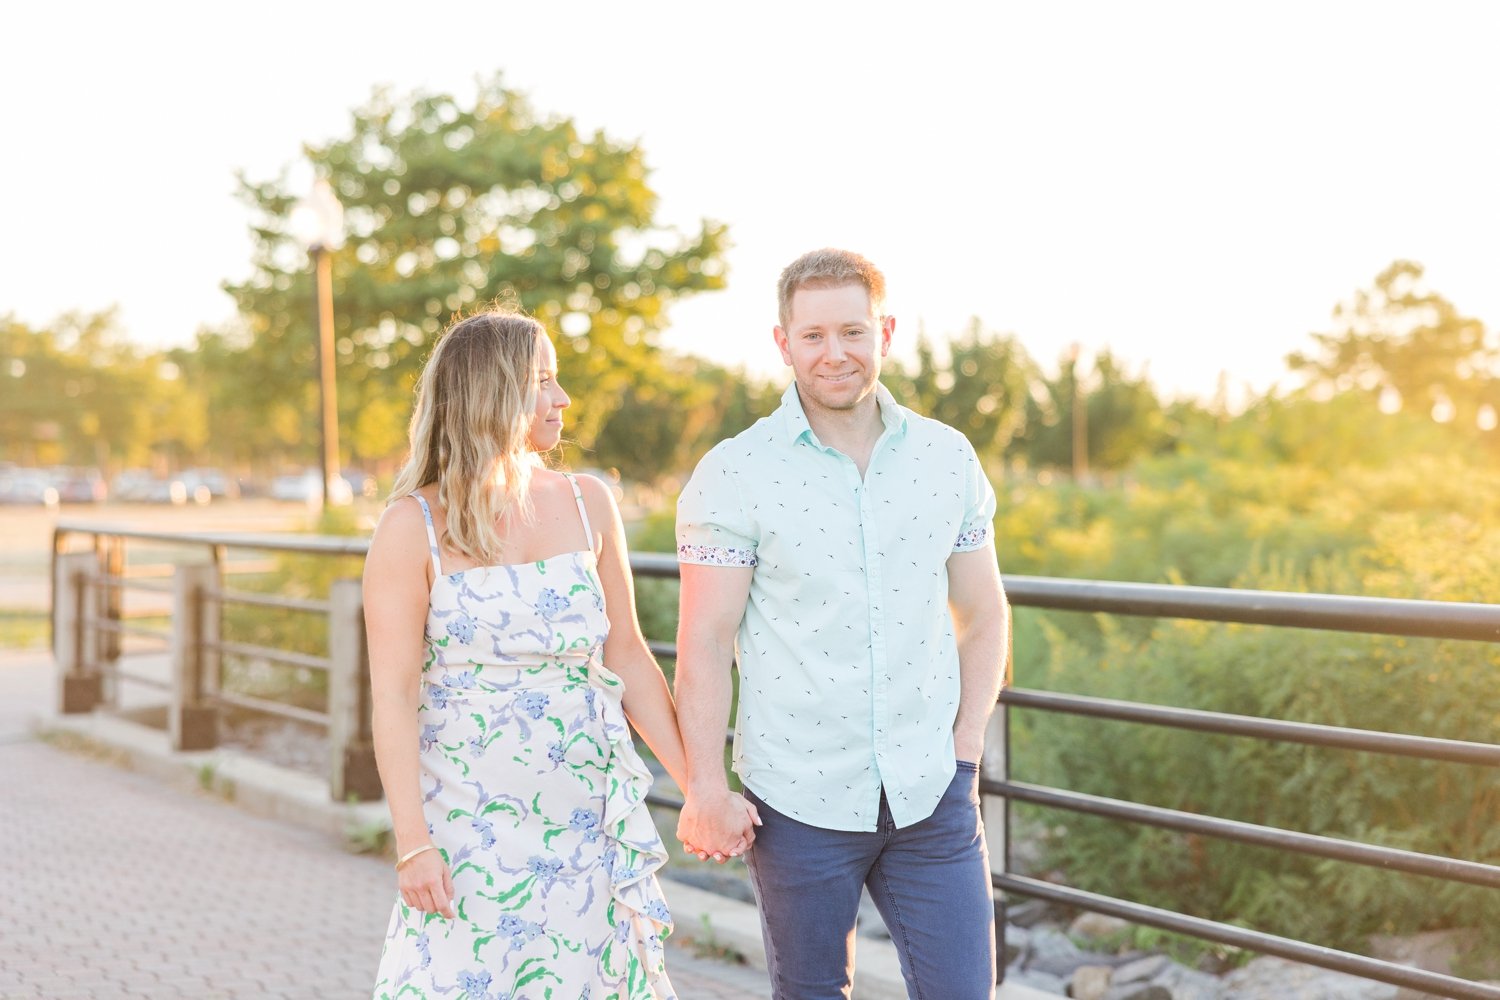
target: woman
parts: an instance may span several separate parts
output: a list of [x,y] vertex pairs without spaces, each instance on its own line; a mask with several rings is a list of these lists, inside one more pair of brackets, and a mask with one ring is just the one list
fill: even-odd
[[440,339],[423,373],[410,432],[411,452],[372,540],[364,575],[376,756],[393,821],[399,890],[379,969],[375,997],[495,998],[516,996],[672,998],[662,958],[670,917],[654,873],[668,857],[643,801],[651,778],[631,743],[626,715],[673,777],[682,781],[684,762],[671,695],[637,625],[623,530],[613,497],[600,481],[542,469],[536,455],[557,447],[569,398],[557,382],[555,349],[539,323],[522,315],[488,312],[456,322]]

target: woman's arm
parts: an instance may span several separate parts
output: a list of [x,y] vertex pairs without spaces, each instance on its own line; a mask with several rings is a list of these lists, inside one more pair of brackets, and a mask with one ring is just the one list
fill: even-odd
[[686,788],[685,760],[672,697],[664,677],[641,632],[636,613],[633,584],[623,526],[614,498],[605,484],[593,476],[577,476],[591,520],[602,539],[598,564],[610,627],[604,650],[604,663],[625,682],[624,706],[628,719],[679,786]]
[[[372,729],[376,761],[391,816],[398,858],[432,842],[423,812],[419,778],[419,727],[420,681],[424,655],[423,634],[428,611],[431,563],[422,511],[414,500],[401,500],[387,508],[377,527],[365,562],[363,582],[364,608],[372,691]],[[452,918],[452,886],[447,867],[438,851],[425,851],[399,868],[398,880],[403,900],[410,906]]]

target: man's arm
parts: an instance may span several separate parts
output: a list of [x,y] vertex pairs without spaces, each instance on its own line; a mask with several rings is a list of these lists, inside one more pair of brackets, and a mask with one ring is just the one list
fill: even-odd
[[729,718],[735,638],[744,615],[754,568],[707,565],[681,564],[681,590],[675,689],[678,719],[686,758],[687,784],[677,837],[702,858],[712,855],[718,860],[741,853],[753,839],[753,808],[729,790],[724,765],[724,737]]
[[961,698],[954,729],[956,758],[978,762],[983,752],[986,726],[1003,684],[1007,681],[1010,658],[1010,610],[1003,591],[994,545],[990,542],[975,550],[954,553],[948,560],[949,605],[955,626],[960,668]]

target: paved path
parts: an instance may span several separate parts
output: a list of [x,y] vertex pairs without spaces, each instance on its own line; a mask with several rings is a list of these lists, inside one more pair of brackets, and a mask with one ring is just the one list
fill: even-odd
[[[23,719],[50,700],[50,670],[36,658],[0,653],[0,988],[0,1000],[61,1000],[148,997],[158,1000],[331,1000],[368,997],[392,900],[393,882],[387,861],[342,852],[321,834],[252,816],[214,797],[186,794],[103,761],[54,748],[27,735]],[[683,1000],[760,1000],[768,995],[763,972],[696,956],[680,945],[669,957],[672,979]]]

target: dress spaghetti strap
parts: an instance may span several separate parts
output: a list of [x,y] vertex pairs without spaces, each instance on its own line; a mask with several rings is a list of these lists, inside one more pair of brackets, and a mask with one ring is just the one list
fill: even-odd
[[429,547],[436,576],[442,576],[440,557],[440,552],[430,508],[424,497],[418,493],[410,494],[418,503],[422,510],[429,542]]
[[570,473],[562,473],[571,485],[585,533],[586,544],[585,549],[591,553],[594,548],[594,539],[583,496],[579,485],[575,477]]

